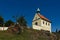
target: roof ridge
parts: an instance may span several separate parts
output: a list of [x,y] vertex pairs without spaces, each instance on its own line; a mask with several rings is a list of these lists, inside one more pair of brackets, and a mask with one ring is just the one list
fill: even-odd
[[49,22],[51,22],[49,19],[39,13],[38,12],[38,16],[43,19]]

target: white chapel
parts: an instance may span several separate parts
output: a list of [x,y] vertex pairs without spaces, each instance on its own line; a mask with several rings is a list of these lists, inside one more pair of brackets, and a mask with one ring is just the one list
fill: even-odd
[[42,15],[41,16],[40,9],[38,8],[34,17],[32,21],[32,28],[38,30],[43,30],[51,32],[51,21]]

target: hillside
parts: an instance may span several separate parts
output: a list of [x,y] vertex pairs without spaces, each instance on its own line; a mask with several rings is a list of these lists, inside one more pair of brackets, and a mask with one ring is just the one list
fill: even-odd
[[23,32],[19,34],[15,34],[5,31],[0,31],[0,40],[57,40],[57,36],[55,34],[51,33],[51,34],[47,32],[43,31],[39,31],[31,29],[25,29],[24,32]]

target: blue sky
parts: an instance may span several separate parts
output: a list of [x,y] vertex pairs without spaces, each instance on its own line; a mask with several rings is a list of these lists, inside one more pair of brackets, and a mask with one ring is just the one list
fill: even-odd
[[4,17],[5,21],[9,19],[14,20],[16,20],[11,17],[14,16],[18,15],[19,16],[24,15],[26,19],[29,26],[31,26],[32,22],[32,20],[36,12],[36,9],[39,8],[40,8],[41,12],[40,10],[40,13],[52,21],[52,31],[55,31],[56,29],[60,30],[60,0],[0,0],[0,15],[2,15]]

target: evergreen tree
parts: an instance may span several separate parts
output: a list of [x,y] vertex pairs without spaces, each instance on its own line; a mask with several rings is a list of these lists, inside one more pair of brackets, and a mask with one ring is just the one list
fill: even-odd
[[8,27],[12,24],[13,24],[15,23],[11,20],[8,20],[5,24],[6,27]]
[[20,16],[22,17],[19,17],[17,21],[19,24],[22,31],[23,33],[23,29],[27,27],[27,23],[24,17],[25,16]]
[[0,26],[3,26],[4,22],[4,20],[2,16],[0,16]]
[[17,19],[19,20],[17,20],[21,27],[22,26],[27,26],[27,23],[24,17],[25,16],[22,16]]

